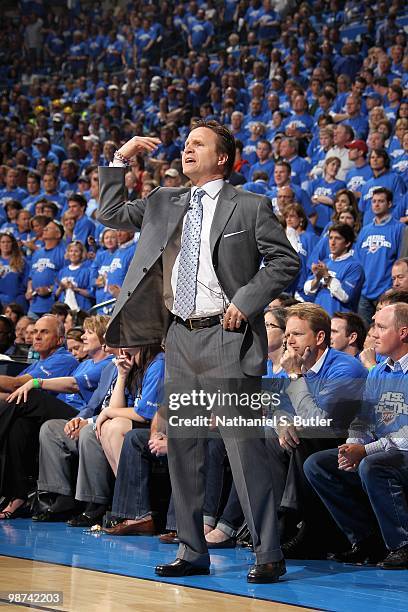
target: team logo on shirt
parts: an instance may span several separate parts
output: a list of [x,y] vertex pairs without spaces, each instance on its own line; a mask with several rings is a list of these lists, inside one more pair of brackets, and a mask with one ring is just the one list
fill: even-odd
[[4,278],[7,274],[9,274],[11,270],[9,265],[1,265],[0,263],[0,278]]
[[376,408],[376,413],[380,415],[380,420],[386,425],[392,424],[399,415],[408,415],[408,406],[405,402],[404,393],[387,391],[389,392],[383,392]]
[[372,186],[367,193],[367,194],[364,195],[364,199],[367,200],[372,199],[372,198],[374,191],[380,188],[384,188],[386,186],[380,185],[374,185],[376,186]]
[[378,251],[382,247],[391,248],[391,242],[387,240],[385,235],[369,235],[366,239],[362,244],[362,248],[367,248],[369,253],[374,253]]
[[118,258],[116,258],[112,260],[110,267],[110,272],[114,272],[115,270],[123,268],[122,267],[122,263],[120,259]]
[[48,258],[40,258],[38,261],[33,264],[33,268],[39,273],[43,272],[48,268],[55,270],[55,264]]

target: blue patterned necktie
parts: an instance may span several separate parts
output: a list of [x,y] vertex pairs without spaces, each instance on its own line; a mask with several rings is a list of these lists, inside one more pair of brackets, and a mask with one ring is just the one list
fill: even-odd
[[197,276],[200,248],[201,227],[203,210],[202,201],[205,191],[201,189],[197,189],[192,198],[187,214],[183,230],[183,234],[180,254],[176,289],[173,307],[173,312],[185,321],[194,310],[195,306],[196,296]]

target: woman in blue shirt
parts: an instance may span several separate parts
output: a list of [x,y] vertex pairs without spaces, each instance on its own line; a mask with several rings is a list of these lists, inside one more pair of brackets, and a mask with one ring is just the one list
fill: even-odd
[[26,311],[27,305],[25,298],[25,292],[27,287],[28,273],[28,265],[19,248],[16,240],[13,235],[4,232],[0,234],[0,300],[2,308],[10,302],[18,302]]
[[330,157],[326,159],[324,166],[324,177],[313,180],[309,185],[307,190],[317,216],[315,227],[320,233],[330,220],[333,213],[334,200],[337,192],[341,189],[346,188],[346,184],[342,181],[335,179],[340,168],[341,163],[338,157]]
[[164,354],[160,345],[148,345],[141,347],[134,347],[121,350],[116,360],[118,371],[118,376],[108,407],[101,412],[96,421],[96,434],[100,442],[114,474],[116,475],[124,438],[127,432],[136,427],[149,427],[150,423],[158,409],[164,377]]
[[98,250],[91,267],[91,275],[90,284],[97,304],[112,299],[112,294],[107,289],[107,275],[110,270],[113,257],[118,245],[117,240],[117,235],[116,230],[105,228],[101,235],[101,243],[103,248]]
[[300,204],[290,204],[284,210],[283,217],[287,228],[292,228],[296,233],[296,243],[293,245],[299,256],[301,263],[301,269],[296,279],[291,284],[287,291],[298,295],[298,298],[304,300],[305,298],[303,291],[304,284],[308,276],[308,271],[307,262],[319,240],[318,236],[312,231],[306,231],[308,224],[308,220],[303,208]]
[[74,296],[79,309],[88,310],[92,307],[92,303],[90,289],[90,268],[86,256],[86,248],[80,241],[74,241],[69,244],[66,253],[66,257],[70,262],[68,266],[63,267],[58,274],[59,285],[55,293],[56,298],[64,303],[68,298],[67,290],[70,289],[74,292]]

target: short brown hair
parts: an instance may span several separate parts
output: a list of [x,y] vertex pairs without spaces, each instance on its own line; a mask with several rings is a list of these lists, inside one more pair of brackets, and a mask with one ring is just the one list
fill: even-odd
[[293,317],[297,317],[302,320],[307,321],[312,331],[316,334],[320,331],[323,331],[325,335],[325,343],[328,347],[330,343],[331,329],[331,319],[327,312],[320,306],[316,304],[304,302],[304,303],[295,304],[287,308],[287,318]]
[[355,343],[359,351],[363,351],[365,339],[366,338],[367,332],[364,320],[357,314],[352,312],[335,312],[332,317],[332,319],[337,318],[345,321],[346,325],[346,329],[345,334],[349,337],[353,332],[356,333],[356,338]]
[[225,179],[229,177],[233,169],[235,158],[235,148],[236,150],[235,140],[231,132],[224,126],[214,120],[208,120],[202,119],[194,122],[192,125],[190,132],[198,128],[206,128],[212,130],[217,135],[218,151],[227,155],[227,160],[224,166],[224,173]]
[[101,344],[101,346],[104,342],[104,337],[110,318],[109,316],[103,315],[93,315],[85,319],[83,325],[84,330],[96,333]]

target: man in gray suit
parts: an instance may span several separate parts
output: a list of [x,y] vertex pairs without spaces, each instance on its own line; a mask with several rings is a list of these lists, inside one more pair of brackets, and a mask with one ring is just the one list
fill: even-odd
[[[287,287],[298,272],[299,262],[273,212],[270,200],[266,197],[239,191],[226,182],[234,163],[235,143],[231,133],[215,121],[200,121],[191,129],[182,154],[183,172],[191,180],[192,188],[157,188],[147,198],[129,202],[125,201],[124,170],[118,167],[100,168],[100,198],[99,221],[110,227],[141,231],[136,252],[126,277],[107,332],[109,346],[135,346],[160,342],[166,334],[166,378],[173,390],[216,389],[223,391],[254,389],[265,372],[267,344],[263,315],[264,307]],[[253,540],[256,562],[247,575],[250,582],[275,582],[286,572],[278,535],[272,473],[268,464],[261,428],[233,430],[219,427],[226,446],[238,494]],[[203,530],[204,464],[205,441],[201,427],[169,427],[168,457],[180,544],[177,559],[172,563],[155,567],[160,576],[180,576],[209,573],[210,561]],[[113,166],[124,166],[137,152],[152,152],[158,143],[157,139],[134,137],[120,148],[113,161]],[[242,406],[237,405],[228,411],[229,416],[242,412]],[[189,416],[198,414],[193,402],[188,407]],[[221,406],[214,406],[211,413],[216,414]]]

